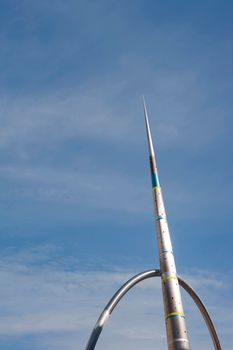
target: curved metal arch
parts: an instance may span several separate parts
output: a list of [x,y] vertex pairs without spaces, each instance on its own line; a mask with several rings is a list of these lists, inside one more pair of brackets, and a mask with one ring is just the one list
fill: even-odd
[[[130,279],[121,287],[117,291],[113,296],[105,307],[103,311],[97,321],[94,327],[87,344],[85,350],[94,350],[96,344],[105,324],[113,310],[125,294],[134,286],[140,282],[146,279],[153,277],[157,277],[161,276],[161,272],[157,269],[153,269],[142,272],[134,276]],[[192,298],[200,311],[204,319],[207,326],[213,342],[215,350],[222,350],[218,336],[212,321],[205,306],[199,297],[189,284],[182,279],[178,276],[179,283],[186,291]]]
[[213,342],[215,349],[216,350],[222,350],[221,345],[216,330],[208,312],[205,306],[198,295],[197,294],[190,285],[186,282],[180,277],[178,275],[178,279],[179,283],[191,297],[197,306],[203,317],[207,326]]
[[153,277],[157,277],[161,275],[161,274],[160,270],[149,270],[138,274],[134,276],[130,279],[121,287],[116,292],[105,307],[103,311],[97,321],[90,336],[89,340],[86,346],[85,350],[94,350],[95,346],[102,331],[103,327],[105,323],[116,306],[125,294],[134,286],[138,283],[146,279]]

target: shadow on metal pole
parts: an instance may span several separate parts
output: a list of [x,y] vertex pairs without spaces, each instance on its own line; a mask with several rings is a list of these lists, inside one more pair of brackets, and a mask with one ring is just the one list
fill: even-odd
[[[125,283],[113,296],[104,309],[97,321],[91,334],[87,344],[85,350],[94,350],[99,337],[103,329],[104,325],[108,319],[110,315],[116,306],[125,294],[134,286],[140,282],[146,279],[153,277],[157,277],[161,276],[161,272],[157,269],[153,269],[142,272],[134,276]],[[212,321],[205,306],[199,297],[189,284],[179,277],[178,278],[179,283],[193,299],[202,315],[205,321],[212,339],[214,346],[215,350],[222,350],[218,336]]]

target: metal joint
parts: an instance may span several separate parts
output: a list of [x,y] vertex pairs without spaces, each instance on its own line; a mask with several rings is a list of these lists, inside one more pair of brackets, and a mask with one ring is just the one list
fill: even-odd
[[[142,272],[134,276],[130,279],[121,287],[117,291],[110,300],[104,309],[97,321],[91,334],[87,344],[85,350],[94,350],[100,335],[106,322],[116,306],[126,293],[133,287],[140,282],[146,279],[153,277],[161,277],[161,271],[157,269],[153,269]],[[215,350],[222,350],[218,336],[215,328],[208,312],[205,306],[199,297],[190,285],[177,275],[178,282],[192,298],[197,306],[203,317],[210,333]]]

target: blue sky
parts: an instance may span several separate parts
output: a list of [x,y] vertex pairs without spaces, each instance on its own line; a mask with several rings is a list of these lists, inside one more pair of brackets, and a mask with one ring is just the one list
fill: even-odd
[[[232,258],[232,174],[232,1],[154,1],[70,0],[30,1],[2,0],[0,15],[0,174],[1,178],[0,199],[1,220],[0,231],[1,279],[3,283],[0,289],[0,346],[5,350],[24,350],[83,349],[93,325],[104,305],[119,286],[133,274],[149,268],[158,267],[148,157],[141,96],[146,97],[160,175],[179,274],[186,277],[199,292],[217,325],[224,349],[229,349],[232,342],[232,282],[230,277],[233,271]],[[166,348],[161,293],[159,281],[148,281],[130,293],[112,316],[96,349],[117,349]],[[192,302],[184,296],[184,301],[193,349],[213,349],[205,328]]]

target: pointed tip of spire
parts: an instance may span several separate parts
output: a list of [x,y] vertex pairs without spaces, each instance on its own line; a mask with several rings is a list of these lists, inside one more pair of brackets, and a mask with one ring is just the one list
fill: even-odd
[[154,151],[152,139],[151,134],[149,122],[148,117],[146,104],[144,95],[142,95],[143,101],[144,113],[146,126],[148,142],[149,147],[149,151],[150,155],[154,157],[155,156]]
[[146,96],[142,95],[143,104],[144,110],[144,114],[146,119],[148,119],[147,114],[147,110],[146,106],[145,97]]
[[145,97],[143,93],[142,96],[143,103],[145,106]]

